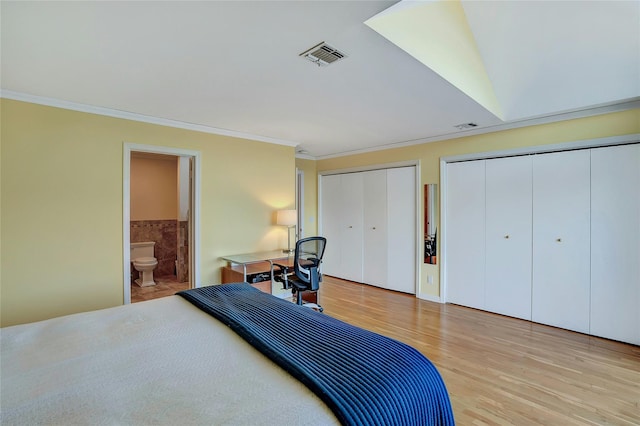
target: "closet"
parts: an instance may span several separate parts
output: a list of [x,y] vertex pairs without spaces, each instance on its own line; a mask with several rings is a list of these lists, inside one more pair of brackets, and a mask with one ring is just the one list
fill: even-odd
[[516,157],[507,159],[482,160],[449,164],[447,172],[447,293],[446,298],[449,302],[525,319],[531,320],[531,233],[532,219],[531,214],[532,174],[530,157]]
[[590,334],[633,343],[640,345],[640,144],[591,149],[591,283]]
[[327,237],[327,246],[323,262],[323,273],[328,275],[399,291],[415,294],[416,278],[416,181],[415,166],[411,166],[322,176],[320,202],[322,236]]
[[479,309],[486,309],[485,302],[485,264],[486,260],[485,235],[485,161],[453,163],[447,165],[447,205],[446,210],[447,216],[446,301]]
[[532,320],[538,322],[585,333],[589,333],[589,313],[590,279],[589,265],[590,251],[590,150],[582,150],[539,155],[533,156],[533,277],[532,300]]
[[531,320],[531,267],[532,238],[531,232],[532,220],[532,174],[531,156],[508,159],[494,159],[486,161],[486,233],[485,250],[487,254],[486,263],[486,283],[485,287],[486,309],[501,314]]
[[618,146],[450,163],[446,164],[446,223],[445,298],[448,302],[640,345],[640,144]]
[[321,196],[322,212],[322,235],[328,240],[323,260],[323,273],[353,281],[362,282],[363,246],[363,216],[362,212],[364,200],[363,187],[364,183],[363,174],[351,174],[327,176],[322,178],[322,192]]

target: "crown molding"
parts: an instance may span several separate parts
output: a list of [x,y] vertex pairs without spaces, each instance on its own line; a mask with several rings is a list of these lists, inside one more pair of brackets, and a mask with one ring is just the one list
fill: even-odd
[[[312,160],[322,160],[410,146],[508,130],[537,125],[582,118],[633,109],[640,108],[640,96],[619,102],[595,106],[588,108],[569,111],[526,119],[507,122],[496,125],[455,132],[413,140],[396,142],[359,150],[347,151],[321,156],[315,156],[304,153],[296,153],[296,158],[300,158]],[[44,97],[8,90],[0,90],[0,98],[4,98],[48,106],[123,119],[213,134],[294,147],[300,144],[296,142],[236,131],[140,114],[57,99]]]
[[387,144],[365,149],[349,151],[339,153],[316,157],[316,160],[335,158],[409,146],[454,139],[520,128],[569,120],[640,108],[640,97],[637,97],[619,102],[595,106],[583,109],[567,111],[560,113],[519,120],[512,121],[490,126],[455,132],[424,138]]
[[257,135],[203,125],[156,117],[125,111],[84,104],[52,98],[43,97],[24,93],[6,90],[0,90],[0,98],[3,98],[48,106],[88,113],[158,125],[219,135],[265,142],[275,144],[295,147],[299,143],[291,141]]
[[295,158],[299,159],[312,160],[316,160],[316,157],[310,155],[305,153],[296,153],[295,156]]

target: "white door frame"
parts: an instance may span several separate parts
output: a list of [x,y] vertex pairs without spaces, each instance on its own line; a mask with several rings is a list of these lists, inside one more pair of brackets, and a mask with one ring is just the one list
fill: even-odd
[[201,286],[200,279],[201,275],[200,266],[200,198],[201,176],[201,153],[197,151],[159,146],[146,145],[124,142],[123,147],[123,270],[124,304],[131,304],[131,293],[130,282],[131,276],[130,243],[130,162],[131,152],[143,152],[179,156],[186,156],[194,159],[194,178],[192,182],[192,188],[193,200],[191,200],[193,225],[193,232],[191,237],[193,244],[193,250],[190,254],[192,260],[190,264],[195,265],[194,271],[190,271],[191,287],[196,288]]
[[297,218],[296,241],[304,237],[304,195],[304,171],[296,168],[296,203]]

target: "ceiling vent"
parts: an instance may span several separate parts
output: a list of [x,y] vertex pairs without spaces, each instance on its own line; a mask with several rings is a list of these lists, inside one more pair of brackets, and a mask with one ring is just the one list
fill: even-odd
[[467,123],[464,123],[456,125],[454,127],[460,130],[464,130],[474,128],[478,126],[478,124],[471,122]]
[[326,66],[330,64],[346,57],[345,54],[330,46],[323,42],[302,53],[299,56],[303,57],[319,66]]

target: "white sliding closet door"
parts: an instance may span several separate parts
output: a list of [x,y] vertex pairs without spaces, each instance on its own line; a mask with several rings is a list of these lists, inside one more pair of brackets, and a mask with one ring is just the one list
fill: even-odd
[[591,149],[591,330],[591,334],[640,345],[640,144]]
[[323,273],[352,281],[374,285],[384,288],[415,294],[416,290],[416,231],[416,166],[322,176],[321,194],[321,227],[323,235],[328,239],[323,265]]
[[322,234],[327,240],[327,244],[323,258],[322,271],[325,274],[335,276],[341,276],[341,270],[342,248],[341,243],[343,227],[343,215],[341,205],[342,200],[341,175],[329,175],[322,177],[321,205],[322,223]]
[[363,278],[363,207],[364,203],[363,184],[363,173],[349,173],[341,176],[342,192],[342,197],[340,205],[343,221],[343,227],[340,238],[342,248],[341,271],[340,277],[353,281],[362,282]]
[[416,240],[417,236],[416,223],[416,167],[411,167],[387,169],[387,200],[388,234],[387,254],[388,260],[388,276],[386,288],[393,290],[414,294],[416,290]]
[[447,246],[444,256],[446,280],[446,301],[480,309],[485,309],[485,285],[484,281],[485,273],[485,161],[470,161],[464,162],[447,164],[446,184],[447,188],[446,204]]
[[590,152],[586,150],[536,155],[533,159],[533,266],[532,321],[586,333],[589,333],[590,287]]
[[363,251],[363,282],[382,287],[387,285],[388,264],[387,249],[387,170],[375,170],[362,173],[363,177],[364,197],[363,209],[364,219],[363,236],[364,240]]
[[486,160],[486,251],[485,304],[487,310],[505,315],[531,320],[532,202],[532,160],[530,156]]

